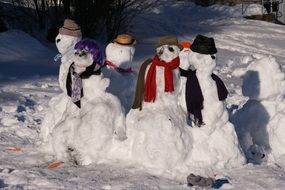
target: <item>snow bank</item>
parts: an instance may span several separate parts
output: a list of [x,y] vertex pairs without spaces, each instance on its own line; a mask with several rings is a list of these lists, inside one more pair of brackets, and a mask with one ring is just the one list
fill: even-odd
[[258,15],[262,15],[263,13],[262,11],[266,12],[265,7],[264,9],[263,5],[257,4],[252,4],[248,5],[248,6],[245,11],[244,16]]
[[37,75],[55,75],[57,72],[58,65],[53,63],[52,58],[55,54],[54,52],[44,46],[34,38],[27,34],[21,31],[15,30],[10,30],[6,32],[0,33],[0,74],[4,78],[8,78],[15,77],[13,78],[24,77],[29,77]]

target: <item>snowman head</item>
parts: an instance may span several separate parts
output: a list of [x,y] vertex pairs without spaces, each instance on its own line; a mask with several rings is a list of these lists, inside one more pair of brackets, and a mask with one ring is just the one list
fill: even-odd
[[191,65],[188,58],[191,50],[190,51],[190,46],[191,46],[190,42],[186,41],[184,41],[180,43],[183,47],[183,48],[179,54],[180,62],[180,63],[179,67],[185,70],[188,70]]
[[216,65],[216,56],[215,54],[211,55],[207,55],[194,52],[191,51],[189,54],[189,63],[193,65],[196,70],[202,73],[208,74],[211,75]]
[[199,35],[197,35],[193,43],[190,48],[191,50],[188,57],[189,58],[189,62],[192,63],[196,70],[202,73],[208,74],[212,73],[216,65],[216,56],[217,50],[215,46],[215,43],[213,38],[209,38],[205,36]]
[[177,38],[173,36],[166,36],[161,38],[160,38],[158,43],[156,45],[156,54],[158,55],[159,59],[167,63],[173,60],[174,59],[179,56],[180,50],[181,52],[182,47],[178,42]]
[[130,35],[126,34],[119,34],[114,41],[108,44],[105,51],[106,55],[106,60],[107,60],[120,67],[121,68],[126,68],[130,66],[128,65],[132,62],[135,51],[135,46],[134,46],[136,42],[135,38]]
[[252,145],[247,149],[246,154],[247,159],[249,163],[257,164],[261,164],[263,162],[267,160],[267,155],[266,157],[265,149],[261,146],[259,146],[255,144]]
[[81,37],[67,36],[69,35],[58,34],[56,37],[55,43],[56,41],[56,46],[59,52],[62,54],[69,49],[70,49],[74,48],[75,44],[81,40]]
[[91,72],[100,69],[103,63],[103,56],[101,52],[97,43],[93,40],[89,40],[85,39],[86,40],[82,40],[77,43],[74,48],[76,51],[73,59],[75,71],[78,73],[81,73],[85,71],[89,71]]
[[69,19],[65,19],[64,24],[59,30],[59,34],[57,35],[55,40],[58,51],[62,54],[66,51],[73,48],[76,43],[81,40],[81,30],[79,26],[75,23],[75,21]]

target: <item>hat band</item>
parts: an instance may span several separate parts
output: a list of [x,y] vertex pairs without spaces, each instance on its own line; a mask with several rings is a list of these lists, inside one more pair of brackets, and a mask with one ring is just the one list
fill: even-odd
[[80,28],[73,29],[67,28],[63,26],[62,28],[72,31],[77,31],[82,29]]
[[132,42],[126,43],[122,43],[115,40],[116,43],[122,45],[131,45],[136,41],[134,40],[130,41]]

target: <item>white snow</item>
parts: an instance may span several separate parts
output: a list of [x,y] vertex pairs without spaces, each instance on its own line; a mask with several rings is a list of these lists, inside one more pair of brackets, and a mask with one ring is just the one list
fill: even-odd
[[[48,110],[48,102],[61,93],[58,83],[58,64],[53,63],[53,58],[56,52],[45,47],[28,35],[18,31],[10,31],[0,34],[0,87],[0,188],[13,189],[200,189],[186,187],[186,173],[199,173],[205,176],[226,176],[231,184],[221,188],[226,189],[285,189],[284,136],[284,87],[285,45],[285,26],[258,21],[246,20],[241,17],[241,6],[231,7],[216,5],[206,8],[196,6],[192,3],[165,1],[164,5],[144,14],[137,19],[132,32],[138,40],[132,66],[136,72],[144,60],[154,55],[154,44],[160,36],[171,34],[178,36],[180,40],[187,40],[191,42],[198,33],[214,37],[218,51],[217,56],[217,64],[214,72],[223,79],[230,93],[225,103],[238,135],[240,144],[245,151],[247,158],[260,165],[247,164],[236,168],[224,168],[227,164],[219,161],[228,159],[220,157],[238,146],[234,138],[233,127],[224,116],[209,137],[210,127],[192,128],[185,125],[185,114],[175,101],[170,101],[168,106],[164,105],[155,109],[152,103],[144,108],[152,112],[131,110],[127,117],[131,117],[127,123],[127,140],[119,141],[110,134],[116,128],[112,125],[89,131],[91,125],[85,124],[88,119],[75,120],[80,127],[74,131],[79,150],[88,145],[81,154],[96,163],[86,166],[75,166],[71,160],[56,170],[48,170],[46,166],[56,158],[39,150],[40,128]],[[98,97],[88,101],[99,106],[85,115],[91,122],[99,122],[96,118],[109,115],[100,112],[110,113],[107,109],[112,109],[113,113],[124,116],[124,112],[117,109],[120,102],[113,96],[104,94],[104,101]],[[91,133],[89,137],[98,137],[95,130],[104,134],[100,142],[93,139],[85,145],[80,140],[86,137],[87,131]],[[89,83],[102,84],[98,91],[104,92],[108,79],[97,76]],[[246,83],[251,87],[256,87],[256,81],[251,80],[257,73],[259,77],[259,94],[252,92],[257,88],[245,88],[246,77],[251,81]],[[70,117],[60,126],[65,126],[69,135],[75,124]],[[8,147],[20,147],[23,151],[15,152],[7,150]],[[108,107],[108,97],[119,104]],[[185,167],[186,157],[195,162]],[[207,165],[215,165],[219,168],[202,168]],[[104,146],[111,146],[110,152],[105,152]],[[98,105],[98,101],[104,102],[103,109]],[[254,96],[243,94],[246,89]],[[210,121],[214,121],[214,115],[208,115]],[[96,150],[90,147],[99,142]],[[251,152],[258,153],[254,156],[248,154]],[[223,108],[221,115],[227,115]],[[261,160],[263,152],[267,157]],[[76,154],[71,153],[71,157],[76,158]],[[150,122],[142,118],[151,118]],[[246,138],[239,138],[242,133]],[[54,107],[62,105],[53,103]],[[231,165],[240,164],[234,161]],[[88,159],[82,161],[88,164]],[[233,157],[234,154],[225,156]]]

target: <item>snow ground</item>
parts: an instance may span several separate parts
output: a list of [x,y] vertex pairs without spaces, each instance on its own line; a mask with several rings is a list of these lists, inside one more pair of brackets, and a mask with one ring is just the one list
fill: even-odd
[[[191,189],[186,184],[186,179],[174,180],[151,175],[142,169],[125,166],[93,165],[76,167],[68,163],[56,170],[50,170],[46,167],[51,161],[50,157],[41,153],[37,148],[40,125],[45,113],[45,109],[50,98],[60,92],[57,80],[58,70],[58,65],[52,61],[56,51],[45,47],[28,35],[18,31],[9,31],[0,35],[0,141],[0,188],[9,189],[136,189]],[[138,69],[139,65],[147,58],[153,56],[154,50],[154,44],[161,35],[172,34],[179,36],[179,39],[192,41],[198,33],[214,37],[218,48],[216,72],[221,76],[229,90],[230,96],[227,100],[227,106],[231,112],[243,105],[247,99],[242,95],[241,86],[242,81],[238,72],[244,72],[252,55],[273,55],[284,71],[285,63],[285,26],[260,21],[246,20],[241,17],[241,6],[231,7],[215,5],[208,8],[203,8],[187,3],[175,3],[169,2],[162,7],[158,8],[139,17],[133,29],[133,35],[136,36],[138,42],[134,59],[134,68]],[[224,185],[223,189],[285,189],[285,162],[282,164],[264,163],[260,165],[249,164],[237,169],[221,171],[217,176],[226,176],[230,179],[231,185]],[[11,146],[21,147],[23,151],[15,152],[6,150]]]

